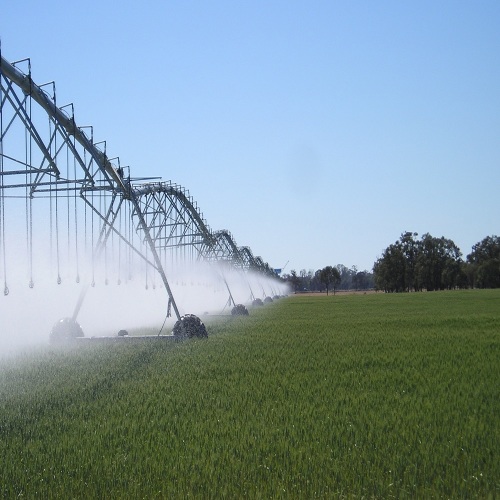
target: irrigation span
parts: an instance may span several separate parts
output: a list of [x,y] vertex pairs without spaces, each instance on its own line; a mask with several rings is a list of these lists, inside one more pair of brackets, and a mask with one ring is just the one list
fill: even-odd
[[95,332],[111,328],[138,327],[170,320],[174,327],[188,318],[192,325],[182,331],[187,335],[198,314],[219,311],[244,311],[244,304],[283,294],[287,288],[262,258],[254,256],[249,247],[238,247],[229,230],[212,230],[188,190],[172,182],[154,178],[135,178],[130,167],[122,167],[119,157],[109,158],[106,141],[95,142],[93,126],[76,124],[74,105],[57,103],[55,82],[39,85],[32,80],[30,59],[10,63],[1,55],[0,78],[0,277],[3,289],[2,321],[27,331],[44,330],[58,318],[64,316],[64,331],[79,336],[80,318]]

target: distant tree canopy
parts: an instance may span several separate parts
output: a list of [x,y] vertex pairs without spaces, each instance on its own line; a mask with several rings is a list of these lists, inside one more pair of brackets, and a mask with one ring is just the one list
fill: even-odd
[[479,288],[500,288],[500,237],[496,236],[488,236],[472,247],[472,252],[467,257],[468,277],[472,282],[471,286],[475,286]]
[[337,268],[331,266],[327,266],[319,271],[319,276],[320,280],[326,287],[327,296],[331,285],[334,291],[336,286],[340,283],[341,279],[340,277],[340,273]]
[[302,269],[299,273],[294,270],[281,278],[290,283],[294,291],[309,291],[362,290],[374,289],[392,292],[453,289],[454,288],[500,288],[500,236],[489,236],[474,245],[471,252],[464,261],[460,250],[452,240],[443,237],[437,238],[425,233],[419,240],[416,232],[404,232],[398,241],[388,246],[374,264],[373,273],[366,271],[359,272],[356,266],[349,268],[341,264],[325,267],[316,271]]
[[467,263],[462,260],[460,250],[453,241],[443,237],[439,238],[434,237],[427,233],[417,240],[418,233],[404,232],[399,240],[387,247],[382,256],[374,264],[373,270],[374,274],[375,288],[389,292],[432,290],[473,287],[500,287],[500,239],[496,236],[488,237],[473,247],[473,252],[467,256]]
[[373,274],[367,271],[358,272],[356,265],[350,269],[341,264],[334,266],[327,266],[314,272],[303,269],[298,274],[294,269],[290,273],[282,278],[291,283],[294,291],[327,291],[327,293],[331,290],[364,290],[374,288]]

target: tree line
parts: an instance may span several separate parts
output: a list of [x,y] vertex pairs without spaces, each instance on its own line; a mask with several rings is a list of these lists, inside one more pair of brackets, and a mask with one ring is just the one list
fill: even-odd
[[380,258],[375,261],[372,272],[358,270],[356,266],[349,268],[341,264],[325,267],[316,271],[302,269],[298,274],[294,269],[282,278],[290,283],[295,292],[310,291],[328,292],[339,290],[364,290],[373,289],[388,292],[420,291],[425,290],[429,291],[459,288],[500,288],[500,237],[494,235],[486,237],[472,247],[472,251],[463,260],[461,251],[453,241],[443,237],[437,238],[425,233],[419,240],[416,232],[403,232],[399,240],[387,247]]
[[488,236],[473,246],[470,254],[463,261],[461,251],[453,241],[444,237],[436,238],[427,233],[417,240],[418,233],[406,232],[401,234],[400,239],[386,248],[382,255],[374,264],[373,269],[375,288],[388,292],[419,291],[425,290],[429,291],[459,288],[500,288],[500,236]]
[[298,274],[295,270],[291,270],[290,274],[284,275],[283,278],[290,283],[295,292],[315,291],[322,292],[326,290],[327,293],[338,290],[366,290],[374,288],[374,274],[367,271],[358,271],[356,266],[349,268],[342,264],[334,266],[329,266],[315,271],[311,270],[307,271],[303,268]]

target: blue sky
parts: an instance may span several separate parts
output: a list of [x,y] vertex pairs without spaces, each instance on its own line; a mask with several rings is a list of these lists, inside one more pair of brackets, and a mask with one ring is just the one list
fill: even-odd
[[158,176],[186,187],[197,202],[212,230],[229,229],[238,245],[248,247],[275,268],[316,270],[327,265],[343,264],[369,270],[385,248],[407,230],[452,239],[466,255],[475,243],[500,230],[500,2],[496,1],[209,1],[75,2],[4,1],[1,11],[0,30],[3,57],[11,61],[31,57],[33,79],[39,84],[55,80],[59,105],[73,102],[78,125],[93,125],[95,141],[106,140],[109,157],[119,156],[122,165],[130,165],[133,176]]

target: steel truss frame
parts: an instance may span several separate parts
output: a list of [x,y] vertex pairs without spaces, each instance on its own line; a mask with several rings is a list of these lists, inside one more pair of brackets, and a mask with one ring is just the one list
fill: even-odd
[[[75,120],[73,103],[58,108],[54,81],[40,86],[32,80],[30,59],[10,63],[0,54],[0,198],[17,197],[29,199],[30,207],[33,199],[47,197],[71,197],[81,199],[100,222],[101,228],[94,250],[95,255],[101,253],[110,235],[115,235],[159,273],[169,297],[169,309],[172,305],[178,320],[180,315],[165,273],[165,266],[176,259],[223,261],[243,270],[255,270],[266,273],[269,268],[260,258],[254,258],[248,247],[238,248],[230,232],[226,230],[214,232],[210,229],[196,203],[185,188],[173,183],[161,181],[137,184],[129,176],[125,177],[117,157],[113,164],[106,154],[106,141],[95,143],[91,126],[79,127]],[[137,248],[128,235],[123,233],[116,223],[118,214],[127,202],[131,205],[130,213],[135,230],[144,246]],[[25,154],[11,155],[8,151],[9,136],[20,128],[24,130],[27,145]],[[32,113],[33,105],[43,110],[48,121],[48,134],[46,124],[35,123]],[[3,229],[4,205],[0,204],[0,229]],[[28,67],[27,72],[20,71],[19,66]],[[144,249],[149,249],[151,259]]]

